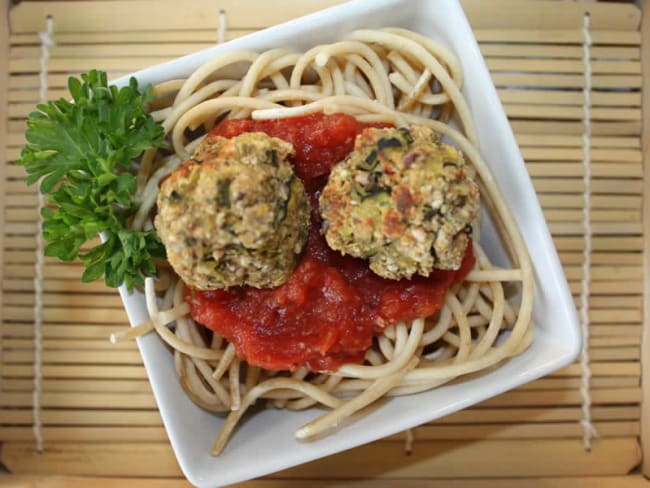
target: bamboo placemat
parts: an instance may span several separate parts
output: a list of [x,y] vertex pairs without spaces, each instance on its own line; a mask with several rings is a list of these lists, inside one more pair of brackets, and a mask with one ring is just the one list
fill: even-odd
[[[644,236],[644,155],[642,149],[642,85],[641,12],[632,5],[597,3],[500,0],[463,2],[504,104],[541,201],[577,305],[584,261],[583,191],[584,15],[590,13],[591,57],[591,217],[590,322],[591,418],[598,434],[588,452],[583,446],[581,379],[584,371],[579,363],[472,408],[416,429],[412,455],[404,454],[403,436],[397,436],[271,476],[278,481],[251,482],[244,486],[314,486],[318,479],[382,479],[366,486],[386,486],[394,480],[411,480],[412,486],[466,486],[462,482],[437,484],[432,479],[583,476],[587,486],[601,486],[601,476],[616,476],[617,486],[637,486],[638,477],[620,478],[642,463],[640,436],[645,437],[650,427],[642,428],[642,339],[645,325],[644,290],[648,283],[644,259],[648,246]],[[335,0],[285,0],[273,1],[201,0],[183,4],[169,0],[23,2],[9,10],[8,38],[0,40],[0,103],[7,108],[0,121],[0,148],[6,147],[3,177],[0,181],[2,238],[2,327],[0,335],[0,460],[13,473],[172,478],[182,476],[170,449],[135,343],[109,344],[108,335],[128,323],[117,294],[99,284],[80,284],[80,265],[45,260],[44,286],[41,419],[46,450],[36,454],[32,426],[32,396],[34,369],[33,289],[36,218],[36,192],[22,183],[22,169],[11,164],[24,142],[24,118],[38,101],[41,46],[38,32],[45,30],[45,17],[52,15],[55,45],[50,49],[47,78],[49,98],[65,96],[66,77],[97,66],[115,77],[213,44],[222,36],[228,39],[339,2]],[[544,486],[574,486],[571,481],[548,480]],[[484,481],[474,486],[511,486],[504,481]],[[28,484],[41,478],[11,478]],[[316,486],[334,486],[330,480]]]

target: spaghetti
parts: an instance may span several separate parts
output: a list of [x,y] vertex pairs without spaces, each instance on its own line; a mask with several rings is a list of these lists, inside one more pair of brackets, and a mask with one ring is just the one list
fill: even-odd
[[[503,270],[492,265],[478,243],[478,225],[474,225],[474,252],[476,263],[463,282],[452,286],[445,296],[443,307],[435,316],[387,326],[366,353],[363,364],[345,364],[332,373],[313,373],[302,367],[293,372],[267,371],[238,359],[234,346],[215,332],[208,338],[189,315],[189,306],[184,300],[184,284],[165,263],[161,263],[158,280],[147,279],[144,286],[150,320],[112,339],[137,336],[155,330],[172,349],[178,378],[190,398],[204,409],[228,414],[211,452],[219,455],[241,417],[251,405],[263,399],[272,407],[296,410],[321,405],[332,410],[297,430],[298,439],[309,439],[335,428],[342,420],[385,396],[405,395],[427,390],[472,373],[488,370],[526,349],[532,339],[533,274],[530,259],[515,222],[489,170],[479,153],[476,132],[461,87],[463,80],[459,61],[443,46],[413,32],[392,28],[352,32],[345,40],[299,53],[277,48],[263,53],[229,52],[212,59],[183,80],[171,80],[154,87],[157,98],[150,111],[171,138],[172,153],[150,150],[141,158],[137,195],[142,204],[132,223],[135,229],[151,228],[159,182],[191,154],[204,136],[191,137],[187,134],[204,134],[225,118],[277,119],[322,112],[348,114],[363,122],[388,123],[397,126],[416,124],[430,127],[460,148],[479,176],[483,207],[491,213],[514,268]],[[456,130],[449,122],[453,120],[463,131]],[[227,75],[240,68],[241,76]]]

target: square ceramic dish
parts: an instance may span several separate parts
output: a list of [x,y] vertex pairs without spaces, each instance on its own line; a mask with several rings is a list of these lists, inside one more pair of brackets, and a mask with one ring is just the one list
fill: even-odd
[[[217,53],[236,50],[264,50],[277,47],[289,47],[304,50],[320,43],[336,41],[354,29],[396,26],[417,31],[448,46],[460,58],[465,75],[464,90],[478,133],[482,155],[491,167],[522,232],[534,264],[536,278],[533,317],[537,327],[534,341],[527,351],[493,371],[480,377],[411,396],[391,399],[356,422],[332,435],[313,442],[298,442],[294,437],[295,430],[317,416],[322,411],[289,412],[268,409],[245,418],[220,457],[211,457],[209,451],[222,421],[221,417],[208,413],[191,402],[177,381],[172,356],[154,333],[139,339],[138,343],[167,432],[181,467],[189,481],[200,487],[214,487],[260,476],[361,445],[454,412],[547,374],[572,362],[579,352],[580,338],[573,302],[539,204],[511,130],[468,22],[457,0],[416,0],[405,2],[398,0],[356,0],[136,73],[140,83],[154,83],[185,76]],[[121,293],[131,324],[136,325],[147,318],[143,295],[129,294],[122,288]],[[489,223],[482,234],[482,244],[489,256],[499,262],[502,258],[502,250]],[[126,83],[126,77],[116,83]]]

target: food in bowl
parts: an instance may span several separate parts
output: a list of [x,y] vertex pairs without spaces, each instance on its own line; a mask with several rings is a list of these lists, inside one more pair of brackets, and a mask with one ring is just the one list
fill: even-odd
[[[229,52],[213,59],[185,79],[171,80],[153,87],[149,113],[168,138],[168,146],[154,140],[139,157],[132,209],[123,221],[130,231],[164,243],[171,266],[158,261],[155,276],[144,279],[150,320],[134,329],[136,334],[156,330],[173,351],[180,383],[190,398],[206,410],[229,413],[212,450],[219,455],[244,412],[258,400],[272,407],[294,410],[320,405],[332,410],[297,430],[298,439],[311,439],[338,427],[345,419],[383,397],[420,392],[494,366],[526,349],[532,338],[533,275],[529,257],[514,220],[478,150],[475,129],[460,88],[463,79],[459,63],[446,48],[412,31],[390,29],[354,31],[344,40],[299,53],[288,50]],[[480,247],[477,222],[479,190],[483,209],[490,212],[511,255],[512,269],[493,267]],[[225,68],[247,65],[242,77],[231,77]],[[143,264],[133,282],[153,269]],[[104,274],[114,276],[109,260]],[[514,292],[503,283],[515,283]]]

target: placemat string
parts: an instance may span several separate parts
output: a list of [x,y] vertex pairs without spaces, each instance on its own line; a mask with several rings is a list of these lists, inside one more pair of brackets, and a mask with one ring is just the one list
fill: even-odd
[[219,11],[218,34],[217,32],[218,38],[218,44],[224,43],[226,39],[227,23],[227,19],[225,10],[221,9]]
[[[33,429],[37,452],[42,452],[44,443],[42,431],[41,408],[42,382],[42,325],[43,291],[44,242],[42,230],[43,219],[41,215],[41,209],[46,205],[45,196],[40,190],[40,180],[39,182],[37,216],[36,245],[34,288],[34,378],[32,402]],[[46,103],[48,98],[48,66],[51,48],[54,44],[52,37],[54,22],[52,16],[47,16],[45,30],[39,33],[41,47],[39,69],[39,103]]]
[[582,418],[580,422],[583,429],[583,443],[586,450],[591,451],[591,441],[597,434],[591,420],[591,405],[592,401],[590,393],[591,373],[589,355],[589,308],[591,259],[592,245],[591,210],[591,156],[590,152],[591,136],[591,97],[592,81],[591,50],[592,40],[590,32],[590,16],[588,12],[584,15],[582,32],[583,36],[583,54],[584,76],[583,99],[583,133],[582,137],[583,155],[583,184],[584,184],[582,221],[584,234],[584,243],[580,300],[580,320],[582,332],[582,348],[580,360],[581,370],[581,384],[580,391],[582,402]]

